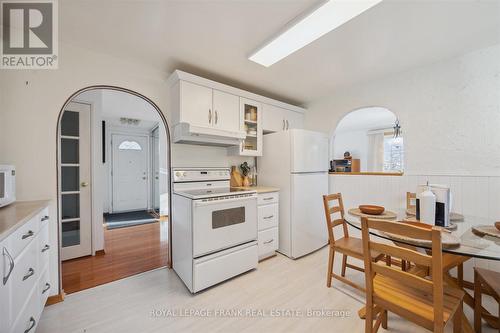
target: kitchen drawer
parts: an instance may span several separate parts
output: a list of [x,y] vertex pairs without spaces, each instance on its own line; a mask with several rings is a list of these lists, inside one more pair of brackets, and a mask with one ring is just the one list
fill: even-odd
[[51,290],[50,280],[49,269],[47,266],[41,275],[41,276],[38,282],[38,288],[37,292],[39,297],[39,313],[41,313],[42,312],[46,302]]
[[5,246],[10,254],[15,260],[18,256],[28,244],[35,239],[35,237],[39,230],[40,226],[40,218],[38,213],[30,220],[20,227],[10,235],[7,238],[7,242]]
[[279,236],[278,227],[273,228],[262,231],[259,231],[258,236],[258,246],[259,260],[270,256],[274,255],[276,250],[278,249],[279,240]]
[[235,276],[250,270],[256,268],[258,263],[258,251],[256,242],[245,244],[207,256],[201,258],[195,259],[193,264],[194,268],[193,277],[194,277],[193,286],[193,292],[197,292]]
[[278,203],[279,201],[279,193],[277,192],[272,192],[268,193],[263,193],[258,195],[258,205],[265,205],[273,203]]
[[19,314],[13,326],[12,333],[35,333],[36,329],[40,315],[40,309],[39,305],[40,299],[38,292],[38,288],[34,288],[32,291],[28,301],[25,306]]
[[39,261],[38,266],[41,272],[45,269],[48,264],[51,251],[49,241],[49,228],[48,224],[43,224],[40,231],[36,238],[37,238],[39,255]]
[[268,205],[258,206],[258,229],[259,231],[278,226],[279,206],[277,203]]
[[38,251],[37,241],[35,240],[28,245],[18,257],[15,261],[15,265],[9,280],[10,285],[11,305],[10,303],[14,321],[16,315],[19,314],[32,290],[36,288],[36,284],[40,275],[38,269],[37,263]]

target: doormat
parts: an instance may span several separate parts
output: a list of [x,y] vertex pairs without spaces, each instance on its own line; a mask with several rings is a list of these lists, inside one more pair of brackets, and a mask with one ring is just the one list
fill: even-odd
[[148,211],[134,211],[130,212],[119,213],[109,214],[104,214],[105,224],[108,230],[127,227],[131,226],[154,223],[160,220]]

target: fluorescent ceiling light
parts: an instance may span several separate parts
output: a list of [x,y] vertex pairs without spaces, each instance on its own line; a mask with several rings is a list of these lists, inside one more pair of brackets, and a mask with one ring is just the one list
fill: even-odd
[[323,3],[313,11],[295,21],[287,29],[250,56],[249,59],[264,66],[268,67],[277,62],[312,42],[329,32],[337,28],[365,11],[381,2],[383,0],[330,0]]

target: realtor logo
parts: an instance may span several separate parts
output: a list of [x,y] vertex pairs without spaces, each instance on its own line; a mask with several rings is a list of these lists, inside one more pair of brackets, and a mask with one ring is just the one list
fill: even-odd
[[58,64],[57,49],[57,31],[57,2],[54,0],[42,0],[38,1],[1,1],[1,8],[2,30],[1,35],[2,39],[1,46],[1,59],[0,68],[5,69],[57,69]]

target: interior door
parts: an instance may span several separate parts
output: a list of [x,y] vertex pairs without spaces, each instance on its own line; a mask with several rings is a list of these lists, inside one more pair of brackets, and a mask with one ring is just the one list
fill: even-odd
[[91,207],[91,169],[90,116],[91,108],[89,104],[72,102],[67,105],[62,116],[60,127],[59,159],[60,163],[59,177],[60,191],[60,202],[62,261],[91,254],[91,238],[92,233],[91,218],[92,214]]
[[231,94],[216,90],[213,90],[213,98],[214,116],[213,123],[214,127],[221,129],[233,131],[240,131],[240,106],[239,97]]
[[327,233],[325,229],[324,212],[323,207],[322,196],[328,193],[328,173],[322,173],[298,174],[291,175],[292,190],[291,233],[291,253],[293,258],[297,258],[312,252],[327,244]]
[[214,116],[212,90],[211,88],[206,87],[195,84],[189,82],[181,81],[181,122],[186,122],[196,126],[207,127],[212,127]]
[[117,212],[141,210],[146,210],[148,207],[148,177],[148,163],[149,153],[148,136],[134,135],[112,134],[112,211]]

